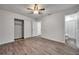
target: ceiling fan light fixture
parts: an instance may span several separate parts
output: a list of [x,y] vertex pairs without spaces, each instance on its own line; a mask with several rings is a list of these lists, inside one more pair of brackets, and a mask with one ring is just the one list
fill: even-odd
[[32,8],[27,8],[27,9],[32,11],[33,13],[34,14],[38,14],[36,15],[41,14],[39,13],[45,10],[45,8],[41,8],[37,5],[39,4],[35,4],[32,10]]
[[40,13],[36,10],[32,13],[37,14],[38,14]]

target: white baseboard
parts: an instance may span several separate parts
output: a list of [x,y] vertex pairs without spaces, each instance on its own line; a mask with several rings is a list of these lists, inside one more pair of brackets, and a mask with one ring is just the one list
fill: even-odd
[[50,38],[45,36],[41,36],[42,38],[46,38],[46,39],[58,42],[63,43],[65,43],[64,39],[63,41],[52,39],[54,38]]
[[5,44],[10,43],[15,41],[13,40],[9,41],[5,42],[7,41],[4,42],[0,42],[0,46],[1,45]]

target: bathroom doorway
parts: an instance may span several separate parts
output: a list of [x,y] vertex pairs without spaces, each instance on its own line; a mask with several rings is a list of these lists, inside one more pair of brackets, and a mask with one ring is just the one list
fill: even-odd
[[76,48],[76,21],[77,19],[76,14],[73,14],[65,16],[65,40],[66,44],[74,48]]

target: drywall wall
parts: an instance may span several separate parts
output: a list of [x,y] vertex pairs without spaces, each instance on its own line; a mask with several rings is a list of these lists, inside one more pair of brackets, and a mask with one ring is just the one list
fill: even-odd
[[72,14],[79,10],[79,8],[77,7],[73,8],[72,8],[65,10],[64,10],[60,12],[54,13],[56,14],[49,15],[45,17],[41,18],[42,24],[42,35],[40,35],[44,38],[50,39],[56,41],[60,42],[65,43],[65,16],[71,14]]
[[24,38],[31,37],[31,20],[34,20],[32,19],[22,15],[10,12],[6,11],[0,10],[0,44],[2,44],[14,41],[14,20],[15,18],[18,19],[24,20],[24,24],[25,22],[24,27]]
[[53,40],[64,43],[65,42],[64,37],[64,15],[59,13],[55,13],[57,14],[54,14],[50,16],[48,16],[42,19],[42,35],[41,36],[45,38]]
[[1,41],[3,33],[2,32],[2,23],[3,25],[1,18],[2,20],[2,16],[0,14],[0,19],[1,17],[0,22],[0,42],[1,44],[2,40]]
[[24,20],[24,38],[27,38],[32,36],[32,32],[31,21],[29,20],[34,20],[32,19],[28,18],[27,17],[28,21],[26,20]]
[[77,14],[77,18],[76,25],[76,44],[79,49],[79,12],[75,13]]

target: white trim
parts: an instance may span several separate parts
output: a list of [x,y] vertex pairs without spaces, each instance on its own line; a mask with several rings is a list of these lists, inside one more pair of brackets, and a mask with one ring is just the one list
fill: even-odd
[[56,41],[61,43],[65,43],[65,41],[55,40],[55,39],[44,36],[42,36],[40,37],[45,38],[49,40]]
[[14,40],[10,40],[12,41],[2,42],[0,44],[1,45],[9,43],[16,41]]

